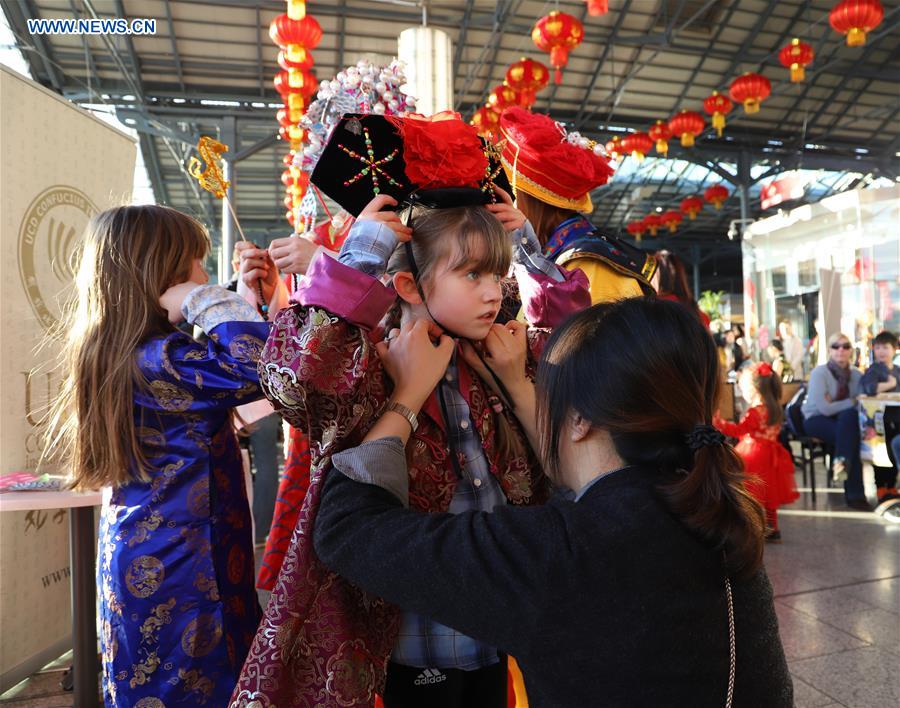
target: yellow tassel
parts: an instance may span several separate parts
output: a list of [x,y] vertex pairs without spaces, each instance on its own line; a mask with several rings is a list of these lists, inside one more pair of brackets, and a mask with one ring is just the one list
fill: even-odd
[[288,85],[292,88],[303,88],[304,84],[304,76],[302,70],[294,68],[290,68],[288,71]]
[[299,93],[290,93],[288,96],[288,106],[291,111],[301,111],[305,108],[305,104],[304,97]]
[[307,57],[306,49],[301,45],[291,44],[286,47],[285,54],[287,60],[293,63],[302,63],[306,61]]
[[865,45],[866,41],[866,32],[860,28],[851,28],[847,35],[847,45],[852,47]]
[[681,145],[686,148],[693,147],[694,145],[694,135],[690,133],[684,133],[681,137]]
[[287,11],[288,17],[292,20],[301,20],[306,14],[305,0],[288,0],[287,5]]
[[760,103],[758,99],[752,98],[747,98],[743,103],[744,109],[747,114],[754,114],[759,112],[760,108]]
[[791,82],[795,83],[802,82],[805,77],[805,71],[803,66],[795,63],[791,65]]
[[722,137],[723,131],[726,125],[725,116],[723,113],[717,111],[713,114],[712,123],[713,127],[716,129],[718,137]]
[[656,151],[662,155],[666,155],[668,150],[668,144],[666,140],[657,140],[656,145]]

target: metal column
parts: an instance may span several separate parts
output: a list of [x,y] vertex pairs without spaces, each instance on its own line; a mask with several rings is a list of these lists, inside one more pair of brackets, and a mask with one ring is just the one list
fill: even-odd
[[[235,243],[235,233],[237,228],[226,201],[222,199],[222,242],[219,266],[219,273],[220,283],[225,284],[231,279],[233,272],[231,258]],[[236,123],[236,119],[230,115],[223,118],[221,141],[230,147],[233,153],[238,152]],[[235,176],[234,161],[223,155],[223,174],[225,179],[229,184],[227,191],[227,198],[237,211],[234,182]]]

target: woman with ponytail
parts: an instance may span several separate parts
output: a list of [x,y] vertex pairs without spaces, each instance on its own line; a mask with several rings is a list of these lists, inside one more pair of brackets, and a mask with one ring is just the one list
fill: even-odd
[[[559,708],[593,706],[792,706],[792,686],[779,636],[770,583],[762,566],[764,518],[760,505],[745,491],[742,461],[712,424],[720,377],[714,343],[698,319],[678,303],[636,298],[584,309],[554,331],[543,351],[534,385],[520,371],[527,351],[512,333],[487,341],[487,360],[504,385],[521,420],[535,410],[528,432],[538,440],[544,469],[562,491],[543,507],[495,509],[494,513],[424,514],[409,509],[404,446],[411,432],[399,416],[383,414],[358,447],[333,455],[334,470],[325,481],[314,541],[320,559],[352,583],[407,610],[424,613],[515,656],[523,670],[530,706]],[[426,327],[403,325],[400,335],[379,353],[397,391],[415,400],[443,374],[448,352]]]
[[739,423],[725,421],[716,414],[714,424],[723,434],[740,439],[735,450],[743,460],[745,471],[748,476],[747,487],[750,492],[763,506],[766,512],[766,542],[781,543],[781,535],[778,525],[777,510],[780,505],[792,503],[799,497],[794,481],[794,464],[790,454],[779,441],[779,437],[784,415],[780,402],[782,386],[780,378],[770,364],[763,362],[743,369],[738,380],[742,396],[751,406]]

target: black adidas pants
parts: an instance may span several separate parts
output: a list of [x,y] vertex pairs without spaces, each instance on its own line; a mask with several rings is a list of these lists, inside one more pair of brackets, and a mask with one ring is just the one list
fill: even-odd
[[504,708],[507,704],[507,657],[501,654],[500,661],[496,664],[485,668],[468,671],[456,669],[425,669],[397,664],[390,662],[388,666],[385,692],[383,697],[385,708]]

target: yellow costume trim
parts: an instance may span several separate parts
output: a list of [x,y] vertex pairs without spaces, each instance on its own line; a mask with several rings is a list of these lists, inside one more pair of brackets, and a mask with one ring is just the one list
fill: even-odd
[[516,183],[516,190],[520,189],[540,200],[557,207],[577,211],[583,213],[590,213],[594,210],[592,202],[588,193],[577,199],[567,199],[548,190],[527,177],[520,171],[514,170],[505,158],[500,158],[510,183]]
[[[568,209],[584,213],[591,213],[594,209],[588,192],[578,199],[569,199],[561,196],[538,184],[517,170],[518,157],[520,146],[510,136],[507,131],[501,128],[501,132],[508,142],[516,148],[516,164],[511,165],[501,154],[501,162],[515,193],[522,185],[523,191],[534,197],[559,208]],[[533,171],[548,177],[550,176],[533,168]]]
[[[605,296],[600,300],[594,299],[594,293],[597,288],[595,281],[600,282],[599,278],[593,277],[590,273],[586,272],[588,268],[587,263],[591,262],[595,264],[600,263],[619,277],[624,277],[637,284],[638,288],[636,292],[629,288],[615,299],[643,295],[654,295],[655,291],[651,284],[642,276],[627,268],[605,258],[598,254],[583,251],[577,252],[570,250],[563,253],[556,259],[556,263],[564,267],[568,270],[581,269],[589,279],[593,305],[600,301],[608,301]],[[605,292],[609,288],[600,288],[597,292]]]

